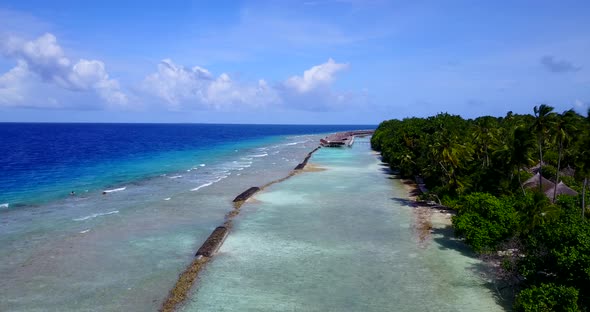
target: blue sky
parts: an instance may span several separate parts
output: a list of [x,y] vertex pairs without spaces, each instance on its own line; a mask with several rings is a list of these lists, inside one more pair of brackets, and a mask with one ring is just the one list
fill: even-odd
[[160,4],[150,1],[102,1],[89,4],[83,1],[7,1],[0,3],[0,121],[146,122],[281,123],[375,124],[385,119],[424,116],[445,112],[471,117],[483,115],[503,116],[506,112],[531,113],[533,106],[546,103],[561,111],[572,108],[584,113],[590,105],[590,1],[370,1],[344,0],[290,1],[169,1]]

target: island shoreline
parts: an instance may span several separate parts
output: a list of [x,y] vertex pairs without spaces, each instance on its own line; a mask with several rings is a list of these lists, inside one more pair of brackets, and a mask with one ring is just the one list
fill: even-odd
[[[251,200],[258,193],[270,186],[284,181],[300,173],[307,172],[314,172],[326,170],[308,162],[312,155],[322,147],[318,146],[307,154],[303,161],[296,166],[288,175],[282,178],[271,181],[259,187],[252,187],[240,193],[232,202],[233,209],[226,214],[224,223],[218,227],[211,233],[209,237],[199,248],[192,261],[179,276],[177,281],[164,300],[159,312],[172,312],[177,310],[186,300],[191,289],[193,288],[199,277],[199,273],[204,269],[207,263],[211,261],[215,255],[215,251],[219,249],[231,231],[233,224],[233,220],[240,212],[241,206],[247,201]],[[224,234],[223,239],[213,239],[214,243],[209,246],[204,246],[211,243],[211,239],[219,228],[223,228]],[[202,254],[198,252],[205,248],[209,250],[213,250],[213,252]]]
[[[432,240],[432,233],[434,228],[443,228],[451,226],[451,213],[447,210],[441,210],[439,206],[433,206],[419,200],[418,197],[422,192],[414,180],[402,178],[398,176],[394,176],[403,186],[407,194],[408,205],[413,208],[414,221],[412,225],[418,245],[424,248],[428,246]],[[196,253],[194,258],[191,262],[179,276],[178,280],[165,299],[162,306],[159,311],[166,312],[171,312],[176,311],[181,307],[188,297],[189,292],[194,287],[198,280],[200,273],[215,256],[214,252],[205,255]],[[300,173],[323,171],[325,169],[308,162],[313,154],[321,148],[320,145],[309,152],[301,163],[291,170],[289,174],[282,178],[271,181],[259,187],[251,187],[238,195],[234,200],[232,204],[233,208],[226,214],[224,223],[217,228],[222,227],[225,229],[225,236],[230,234],[233,224],[233,220],[240,212],[241,207],[246,201],[254,200],[255,195],[272,185],[282,182]],[[215,246],[208,246],[209,249],[218,250],[224,242],[224,238],[216,241]],[[208,238],[203,244],[207,244],[209,240]],[[210,234],[214,235],[215,230]],[[202,245],[199,250],[203,249]],[[379,156],[377,152],[374,153]]]
[[403,186],[407,194],[408,204],[412,209],[414,220],[412,227],[415,233],[419,246],[424,248],[428,246],[432,240],[432,234],[434,230],[452,226],[451,218],[455,213],[455,211],[440,205],[432,205],[424,201],[419,200],[419,197],[422,193],[417,183],[414,180],[395,176]]

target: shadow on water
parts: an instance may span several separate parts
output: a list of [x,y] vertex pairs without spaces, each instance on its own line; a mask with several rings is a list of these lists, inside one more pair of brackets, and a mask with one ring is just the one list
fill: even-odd
[[[482,286],[488,288],[493,296],[496,303],[502,307],[506,311],[511,311],[513,301],[505,296],[501,296],[498,287],[498,281],[494,281],[492,277],[494,274],[492,264],[481,261],[471,264],[467,269],[479,277],[483,281]],[[436,228],[432,229],[433,241],[437,243],[442,250],[452,250],[460,252],[464,256],[475,259],[479,256],[466,244],[462,240],[455,237],[453,227],[449,225],[442,228]]]
[[392,197],[391,200],[392,200],[399,204],[409,206],[414,207],[416,206],[416,202],[412,200],[405,198]]
[[388,175],[392,175],[395,173],[388,167],[382,167],[378,169],[380,170],[380,171]]
[[490,277],[493,269],[489,265],[482,261],[470,265],[469,269],[474,274],[478,275],[483,282],[482,285],[490,290],[490,292],[494,299],[496,303],[500,306],[506,311],[512,311],[512,307],[514,302],[514,295],[513,288],[503,288],[503,284],[499,281],[495,281]]
[[[433,241],[437,243],[440,249],[445,250],[453,250],[458,252],[462,255],[476,260],[479,256],[466,244],[462,240],[455,237],[453,227],[450,225],[440,228],[433,228],[431,231]],[[472,272],[479,277],[484,282],[481,284],[489,290],[497,304],[502,307],[505,311],[511,311],[513,301],[502,297],[499,292],[497,285],[490,276],[490,264],[480,261],[472,264],[466,269]],[[415,182],[409,179],[402,179],[397,172],[391,169],[387,163],[383,162],[382,157],[379,157],[381,161],[379,170],[386,175],[388,179],[395,180],[399,180],[402,184],[414,186]],[[393,197],[390,199],[397,203],[412,207],[430,207],[434,209],[446,208],[439,206],[421,205],[420,203],[408,198]],[[412,196],[417,196],[421,194],[420,190],[416,188],[412,188],[407,195]]]
[[454,250],[459,252],[463,255],[472,258],[477,258],[477,255],[472,251],[470,247],[461,240],[455,237],[453,227],[449,225],[442,228],[436,228],[432,229],[433,240],[439,245],[441,249],[445,250],[449,249]]
[[394,170],[390,168],[389,164],[385,163],[386,162],[382,162],[378,165],[382,168],[379,168],[380,171],[392,176],[394,176],[398,178],[400,178],[396,176],[400,173],[399,172],[398,170]]

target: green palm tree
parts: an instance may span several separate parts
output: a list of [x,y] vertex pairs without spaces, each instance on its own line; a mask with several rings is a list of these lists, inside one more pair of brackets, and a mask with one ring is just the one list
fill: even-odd
[[[558,161],[555,182],[556,184],[559,183],[559,177],[561,162],[563,151],[564,146],[571,140],[573,133],[577,130],[574,123],[574,119],[577,114],[571,109],[562,114],[558,115],[554,123],[555,129],[555,140],[557,144],[558,148]],[[553,196],[552,200],[555,201],[556,196],[557,188],[554,188]]]
[[[583,172],[584,180],[582,191],[582,217],[585,218],[585,214],[586,202],[585,203],[586,195],[586,189],[588,185],[588,182],[590,174],[590,150],[586,149],[581,154],[582,161],[580,166]],[[586,123],[586,128],[587,128],[585,141],[588,143],[583,146],[590,147],[590,107],[587,112]]]
[[[588,185],[588,181],[590,174],[590,151],[584,151],[582,156],[583,160],[583,164],[581,167],[582,171],[584,175],[584,179],[582,191],[582,216],[584,219],[585,215],[585,211],[586,205],[585,201],[586,197],[586,190]],[[590,139],[587,139],[587,142],[590,143]]]
[[482,167],[488,167],[491,165],[490,154],[490,147],[495,144],[499,135],[500,128],[493,124],[496,118],[490,117],[481,117],[476,120],[474,129],[473,130],[473,140],[477,150],[479,156],[482,160]]
[[543,224],[547,221],[556,217],[559,212],[557,206],[549,204],[548,198],[541,192],[533,192],[524,210],[519,212],[520,216],[521,228],[524,233],[532,233],[538,226]]
[[498,165],[502,164],[507,165],[502,170],[510,174],[510,180],[514,179],[514,171],[516,170],[519,184],[523,194],[523,195],[527,196],[521,180],[521,174],[522,168],[530,166],[533,161],[531,157],[531,153],[534,149],[536,144],[532,134],[528,127],[521,124],[516,124],[512,130],[505,130],[509,133],[504,133],[500,135],[496,145],[494,147],[493,155]]
[[447,177],[450,184],[453,190],[464,188],[465,185],[458,179],[457,170],[467,162],[472,160],[472,155],[473,151],[471,146],[468,144],[462,144],[456,135],[450,135],[445,132],[443,132],[435,138],[434,143],[430,146],[431,154],[435,163],[439,164]]
[[539,158],[540,162],[539,169],[539,186],[540,192],[543,192],[542,183],[542,176],[543,154],[542,150],[543,144],[552,121],[553,114],[552,112],[554,108],[545,104],[541,104],[539,107],[535,106],[534,109],[535,120],[532,126],[532,130],[537,134],[537,140],[539,151]]
[[511,143],[510,154],[510,163],[512,168],[516,167],[518,172],[518,181],[524,196],[526,194],[521,179],[521,170],[523,166],[529,166],[532,161],[531,156],[530,156],[535,144],[531,136],[531,132],[523,126],[518,126],[514,129]]

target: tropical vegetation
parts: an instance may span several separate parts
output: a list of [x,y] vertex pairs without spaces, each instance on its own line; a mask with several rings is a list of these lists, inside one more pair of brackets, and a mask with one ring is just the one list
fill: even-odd
[[550,105],[539,105],[532,110],[533,114],[520,115],[509,112],[503,117],[487,116],[471,119],[445,113],[426,118],[410,118],[381,122],[371,140],[372,148],[380,152],[384,161],[402,177],[418,178],[425,183],[429,191],[423,195],[423,200],[432,200],[456,210],[452,223],[456,234],[481,255],[495,255],[503,274],[497,274],[514,292],[514,311],[590,311],[590,225],[588,209],[588,179],[590,175],[590,109],[585,117],[571,110],[559,114]]

